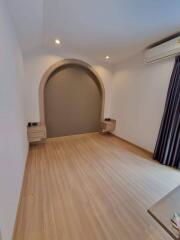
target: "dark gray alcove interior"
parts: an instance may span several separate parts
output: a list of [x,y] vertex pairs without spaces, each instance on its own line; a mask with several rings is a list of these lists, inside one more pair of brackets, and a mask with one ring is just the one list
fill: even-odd
[[94,74],[88,69],[79,65],[73,64],[69,64],[55,70],[51,75],[48,80],[45,87],[45,94],[44,98],[45,104],[45,115],[47,130],[47,137],[55,137],[94,132],[98,131],[100,123],[102,107],[102,93],[101,88],[99,82]]

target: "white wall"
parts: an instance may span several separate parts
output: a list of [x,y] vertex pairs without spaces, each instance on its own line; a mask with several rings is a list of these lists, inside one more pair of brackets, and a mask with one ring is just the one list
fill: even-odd
[[93,63],[90,61],[84,58],[77,56],[64,56],[62,57],[52,53],[52,50],[51,52],[40,50],[36,50],[35,52],[30,54],[26,54],[24,58],[25,62],[25,75],[27,86],[27,96],[28,100],[27,104],[28,114],[28,121],[33,122],[39,121],[40,120],[39,111],[39,85],[42,78],[47,69],[55,63],[60,60],[68,58],[74,58],[82,60],[90,64],[97,72],[101,78],[103,82],[105,89],[105,116],[108,117],[110,113],[111,86],[112,80],[112,73],[107,67],[97,64]]
[[117,120],[117,126],[115,132],[116,135],[125,139],[150,151],[154,150],[155,145],[162,117],[167,93],[170,78],[174,63],[174,58],[160,61],[149,65],[143,62],[143,54],[134,57],[129,61],[116,68],[113,79],[112,94],[111,116]]
[[39,121],[39,85],[43,75],[50,66],[61,59],[68,58],[77,58],[91,64],[101,77],[105,88],[106,99],[105,104],[105,117],[111,116],[117,120],[117,126],[115,132],[116,135],[125,139],[150,151],[154,150],[155,145],[162,117],[168,86],[174,63],[174,58],[160,61],[152,64],[144,64],[143,54],[140,54],[132,58],[131,60],[119,65],[112,73],[111,66],[105,66],[90,61],[84,58],[77,56],[68,56],[64,55],[61,57],[51,51],[37,50],[25,55],[25,75],[27,86],[27,91],[26,93],[28,100],[26,108],[28,109],[28,121]]
[[23,64],[21,52],[17,41],[15,32],[4,1],[0,0],[0,229],[3,240],[11,240],[19,198],[21,188],[25,162],[27,154],[26,125],[26,121],[24,103],[24,97],[23,93],[24,87]]

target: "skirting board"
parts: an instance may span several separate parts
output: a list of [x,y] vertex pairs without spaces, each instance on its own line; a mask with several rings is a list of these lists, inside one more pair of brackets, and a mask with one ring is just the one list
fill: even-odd
[[111,133],[113,136],[131,145],[147,153],[153,158],[153,152],[152,152],[137,145],[133,143],[128,141],[128,140],[122,138],[113,133]]
[[[23,176],[22,181],[20,193],[19,198],[18,204],[16,212],[16,216],[14,225],[13,230],[12,239],[14,239],[16,226],[17,224],[17,216],[19,211],[21,199],[22,199],[22,196],[24,184],[25,180],[24,182],[25,176],[25,172],[27,168],[28,157],[29,153],[29,148],[30,146],[28,142],[28,147],[26,159],[25,163]],[[4,239],[1,239],[1,235],[0,238],[0,240],[2,240]]]

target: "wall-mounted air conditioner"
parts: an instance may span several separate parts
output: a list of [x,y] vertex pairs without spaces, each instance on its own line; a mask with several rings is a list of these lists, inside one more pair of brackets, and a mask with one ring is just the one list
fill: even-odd
[[145,53],[145,62],[147,63],[151,63],[161,59],[167,58],[173,56],[179,55],[180,53],[180,37],[177,37],[173,39],[165,42],[157,46],[146,50]]

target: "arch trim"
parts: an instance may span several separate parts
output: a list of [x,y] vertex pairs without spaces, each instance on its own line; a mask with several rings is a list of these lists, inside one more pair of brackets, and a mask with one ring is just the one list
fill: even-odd
[[[96,72],[92,66],[85,62],[81,60],[73,59],[64,59],[57,62],[48,68],[48,69],[44,74],[40,82],[39,89],[39,106],[40,120],[40,124],[43,128],[44,127],[46,133],[45,109],[44,102],[44,92],[46,84],[49,78],[54,71],[59,68],[63,66],[73,64],[81,66],[87,69],[91,72],[92,72],[98,81],[100,85],[102,93],[102,103],[101,116],[101,120],[105,119],[104,118],[104,114],[105,96],[105,91],[103,83],[101,78],[97,72]],[[47,137],[47,135],[45,132],[45,137]]]

